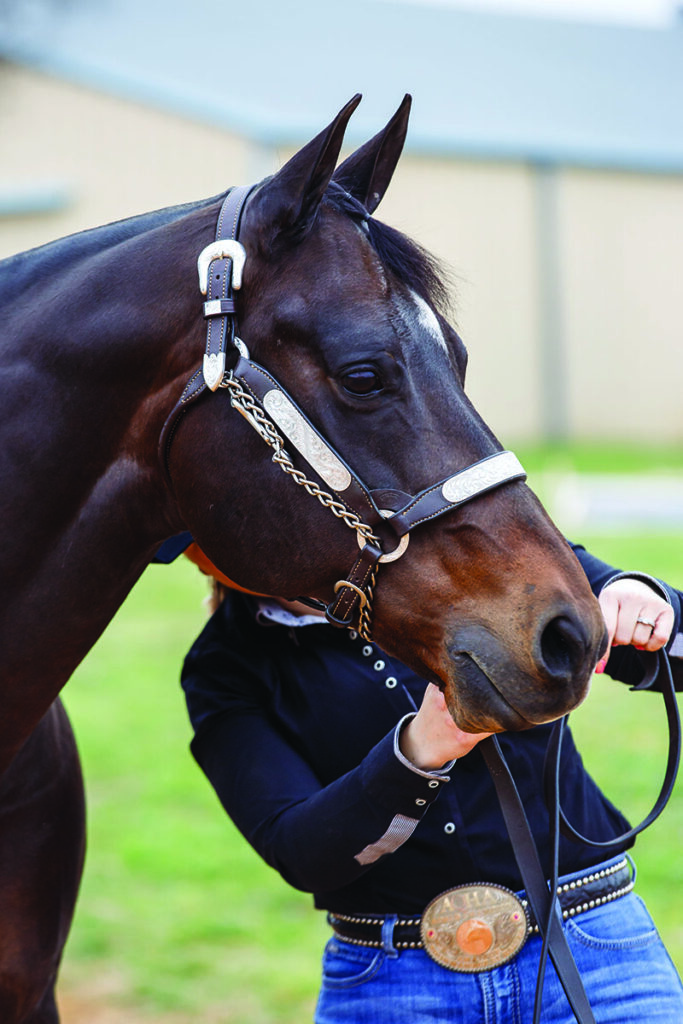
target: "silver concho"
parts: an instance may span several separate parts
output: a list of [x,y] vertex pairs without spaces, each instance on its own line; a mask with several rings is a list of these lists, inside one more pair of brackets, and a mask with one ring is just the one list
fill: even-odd
[[212,391],[216,391],[220,385],[224,376],[226,360],[226,356],[224,352],[205,354],[203,360],[203,374],[204,380],[208,388]]
[[350,472],[332,451],[311,427],[284,393],[276,389],[272,389],[263,397],[263,405],[267,413],[301,454],[327,485],[337,492],[342,492],[348,488],[352,480]]

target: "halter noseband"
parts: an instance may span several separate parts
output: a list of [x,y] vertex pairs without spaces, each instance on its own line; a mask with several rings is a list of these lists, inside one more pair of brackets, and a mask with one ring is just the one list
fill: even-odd
[[[231,403],[274,451],[273,461],[356,532],[360,553],[349,574],[335,585],[335,596],[325,608],[328,621],[341,628],[350,626],[359,607],[359,632],[369,640],[372,592],[379,564],[399,559],[407,547],[411,530],[509,481],[525,479],[527,475],[515,455],[508,451],[497,452],[413,495],[397,491],[369,489],[325,439],[278,381],[251,359],[247,348],[237,336],[234,294],[241,286],[246,253],[238,238],[243,207],[254,186],[233,188],[227,195],[220,212],[215,240],[200,253],[198,263],[200,291],[205,295],[204,316],[207,321],[207,341],[202,367],[193,374],[166,422],[160,438],[160,456],[167,477],[169,452],[181,414],[207,390],[229,389]],[[326,491],[295,467],[285,447],[285,439],[294,447],[330,491]],[[385,552],[376,529],[381,523],[389,527],[398,541],[395,549]],[[233,369],[226,373],[226,355],[229,348],[237,351],[237,361]]]

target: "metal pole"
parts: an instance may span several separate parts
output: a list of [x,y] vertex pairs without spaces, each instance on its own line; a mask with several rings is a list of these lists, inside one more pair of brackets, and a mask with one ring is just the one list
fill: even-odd
[[535,220],[539,305],[539,334],[540,340],[539,363],[540,403],[539,414],[542,437],[548,440],[567,440],[570,433],[570,425],[566,343],[562,294],[562,272],[560,250],[560,219],[558,169],[555,164],[537,162],[532,164],[535,198]]

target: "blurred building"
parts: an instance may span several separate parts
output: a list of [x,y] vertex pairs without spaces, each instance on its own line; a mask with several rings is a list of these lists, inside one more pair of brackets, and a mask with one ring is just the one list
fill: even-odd
[[633,439],[643,443],[683,441],[683,329],[679,312],[683,269],[683,22],[659,29],[571,22],[388,0],[290,0],[204,0],[0,0],[0,256],[144,210],[201,198],[268,175],[326,124],[353,93],[365,93],[347,136],[351,147],[380,129],[407,91],[415,101],[406,153],[378,215],[412,235],[444,260],[453,275],[456,323],[470,350],[469,391],[476,405],[504,442],[549,437]]

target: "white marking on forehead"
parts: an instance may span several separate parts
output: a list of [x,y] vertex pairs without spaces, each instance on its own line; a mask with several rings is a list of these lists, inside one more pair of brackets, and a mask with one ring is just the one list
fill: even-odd
[[448,353],[448,348],[442,331],[437,318],[435,314],[428,304],[416,293],[411,290],[411,296],[417,311],[417,316],[420,326],[431,335],[444,352]]

